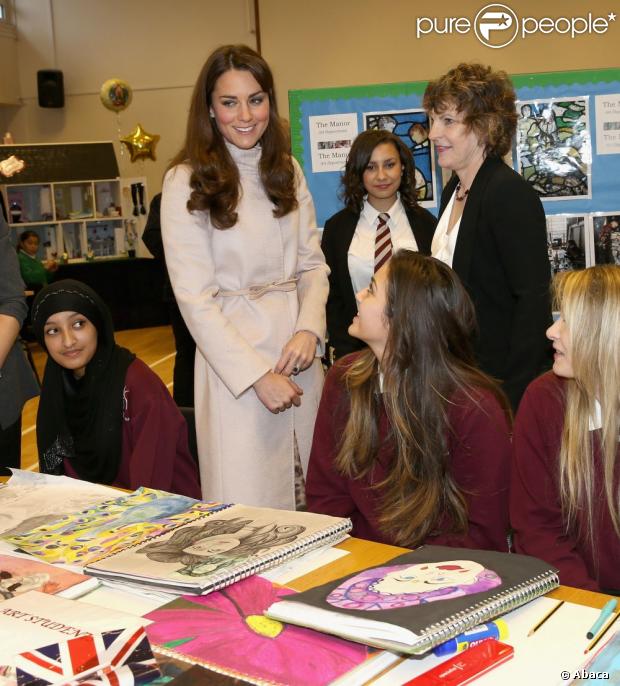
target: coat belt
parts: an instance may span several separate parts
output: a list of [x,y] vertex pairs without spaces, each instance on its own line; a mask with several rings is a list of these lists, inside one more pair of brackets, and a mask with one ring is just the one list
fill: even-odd
[[227,297],[244,296],[251,300],[255,300],[260,298],[268,292],[279,291],[283,292],[296,290],[298,278],[291,278],[293,279],[284,280],[261,285],[252,286],[246,289],[232,290],[220,290],[215,294],[218,296]]

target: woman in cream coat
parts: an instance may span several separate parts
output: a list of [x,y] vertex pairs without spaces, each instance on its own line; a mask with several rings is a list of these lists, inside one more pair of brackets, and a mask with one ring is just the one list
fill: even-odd
[[185,145],[165,177],[162,201],[162,231],[169,273],[180,309],[197,346],[195,370],[195,410],[202,489],[204,499],[291,509],[295,507],[296,468],[306,470],[323,378],[319,357],[324,345],[328,269],[320,249],[312,200],[300,169],[288,152],[287,141],[277,114],[271,72],[262,58],[245,46],[224,46],[213,53],[200,74],[192,99]]

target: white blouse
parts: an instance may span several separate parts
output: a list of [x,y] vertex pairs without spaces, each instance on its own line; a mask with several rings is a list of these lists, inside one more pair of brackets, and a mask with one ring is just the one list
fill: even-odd
[[431,248],[431,255],[451,267],[452,267],[453,258],[461,220],[462,216],[457,220],[451,230],[448,232],[450,218],[456,195],[456,189],[440,218],[433,237]]
[[[365,198],[363,208],[353,237],[348,252],[348,268],[355,294],[368,286],[374,273],[375,238],[377,227],[377,219],[380,211],[376,209]],[[417,251],[418,247],[404,208],[398,196],[393,206],[387,211],[390,217],[388,222],[392,243],[393,251],[403,248]]]

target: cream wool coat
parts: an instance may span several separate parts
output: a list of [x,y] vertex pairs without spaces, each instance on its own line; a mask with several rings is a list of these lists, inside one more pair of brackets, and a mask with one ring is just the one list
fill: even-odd
[[[206,212],[189,213],[186,206],[190,193],[190,167],[181,164],[168,172],[164,180],[161,211],[162,232],[167,266],[179,308],[197,345],[195,369],[195,403],[197,436],[203,499],[294,510],[294,440],[296,436],[304,474],[306,473],[314,425],[324,378],[319,358],[325,335],[325,308],[328,291],[328,269],[319,245],[313,202],[302,173],[295,160],[299,208],[281,219],[273,218],[273,206],[263,190],[258,171],[261,147],[245,150],[227,146],[240,171],[242,194],[237,208],[238,224],[227,230],[214,229]],[[303,330],[313,332],[320,342],[313,365],[293,378],[304,390],[300,406],[275,415],[268,411],[258,398],[251,385],[275,366],[283,347],[295,332]],[[218,291],[235,291],[298,277],[297,290],[268,292],[254,300],[245,295],[223,297]]]

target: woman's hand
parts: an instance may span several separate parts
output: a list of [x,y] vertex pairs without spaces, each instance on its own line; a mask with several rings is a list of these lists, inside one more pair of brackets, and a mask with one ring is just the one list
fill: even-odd
[[308,368],[312,363],[316,355],[317,337],[309,331],[299,331],[287,343],[282,350],[281,357],[273,370],[277,373],[286,376],[294,375]]
[[273,372],[268,372],[252,385],[259,399],[265,406],[270,411],[275,414],[282,412],[294,405],[298,407],[301,403],[301,397],[303,390],[289,378]]

